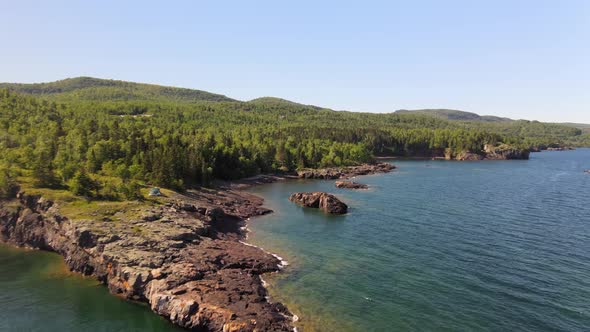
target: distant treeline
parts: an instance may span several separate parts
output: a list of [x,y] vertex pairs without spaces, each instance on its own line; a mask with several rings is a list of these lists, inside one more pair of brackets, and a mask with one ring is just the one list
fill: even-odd
[[[298,104],[274,98],[263,98],[248,102],[235,101],[223,96],[193,90],[169,88],[128,83],[122,87],[111,84],[91,84],[87,81],[77,90],[74,81],[67,84],[68,89],[48,86],[39,87],[11,86],[0,90],[0,153],[2,157],[0,168],[0,195],[13,189],[17,175],[29,174],[40,187],[67,187],[80,194],[90,195],[135,197],[138,182],[180,189],[194,185],[209,185],[213,179],[231,180],[267,172],[291,171],[299,168],[350,165],[371,161],[376,156],[429,156],[445,149],[480,152],[485,144],[506,143],[522,147],[590,144],[590,138],[578,129],[559,125],[525,121],[503,122],[457,122],[419,114],[379,114],[340,112]],[[116,179],[116,185],[108,186],[109,179]]]

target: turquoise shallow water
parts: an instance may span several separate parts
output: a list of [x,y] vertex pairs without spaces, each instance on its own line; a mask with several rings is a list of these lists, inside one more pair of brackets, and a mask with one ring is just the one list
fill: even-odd
[[[573,151],[534,153],[528,161],[447,162],[443,161],[395,161],[400,169],[390,174],[361,177],[356,180],[372,187],[367,192],[336,189],[333,181],[306,181],[284,182],[254,188],[253,192],[263,196],[276,213],[252,220],[249,241],[279,254],[290,262],[284,273],[269,278],[273,298],[284,302],[301,317],[301,327],[307,331],[590,331],[590,175],[582,172],[590,167],[590,149]],[[339,217],[301,208],[286,200],[293,191],[320,191],[334,192],[352,207],[348,215]]]
[[125,301],[109,294],[107,288],[90,278],[85,278],[68,272],[61,256],[53,253],[15,249],[0,244],[0,331],[36,331],[43,332],[84,331],[102,331],[106,332],[125,331],[182,331],[150,311],[146,306]]

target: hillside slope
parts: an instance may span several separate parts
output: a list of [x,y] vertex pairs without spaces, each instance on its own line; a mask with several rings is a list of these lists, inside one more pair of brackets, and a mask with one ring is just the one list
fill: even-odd
[[50,97],[54,99],[62,101],[69,100],[89,100],[102,101],[125,100],[181,101],[185,102],[206,101],[236,101],[232,99],[222,95],[199,90],[164,86],[115,80],[111,80],[86,77],[77,77],[46,83],[34,83],[30,84],[10,83],[0,83],[0,88],[7,88],[12,91],[27,94],[44,97]]
[[515,121],[508,118],[493,116],[486,115],[482,116],[475,113],[456,110],[446,109],[421,109],[419,110],[399,110],[394,113],[401,114],[422,114],[442,118],[448,120],[471,121],[496,122],[504,122]]

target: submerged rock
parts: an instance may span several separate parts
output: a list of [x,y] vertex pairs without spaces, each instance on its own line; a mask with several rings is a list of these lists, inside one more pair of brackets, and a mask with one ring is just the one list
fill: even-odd
[[352,189],[367,189],[369,185],[354,182],[352,181],[337,181],[336,180],[335,185],[337,188]]
[[328,193],[322,192],[311,192],[309,193],[295,193],[290,196],[289,200],[298,204],[305,207],[321,209],[327,213],[334,214],[343,214],[347,213],[348,206],[333,195]]

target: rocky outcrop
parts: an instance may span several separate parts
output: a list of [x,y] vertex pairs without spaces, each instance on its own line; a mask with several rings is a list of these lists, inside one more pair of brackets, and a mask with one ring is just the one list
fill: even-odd
[[72,271],[94,276],[109,287],[110,292],[131,300],[147,302],[152,310],[178,326],[197,331],[292,331],[290,314],[286,308],[279,303],[270,303],[260,278],[261,274],[279,270],[280,260],[257,248],[244,244],[233,238],[224,236],[216,225],[232,219],[223,208],[201,208],[187,204],[169,204],[153,207],[139,214],[136,219],[119,221],[85,220],[72,221],[60,214],[58,205],[41,197],[19,193],[17,199],[7,202],[0,202],[0,241],[18,246],[50,250],[61,254]]
[[572,147],[567,147],[568,146],[564,147],[547,147],[546,150],[549,151],[563,151],[576,150]]
[[316,169],[306,169],[298,171],[297,174],[299,178],[310,179],[347,179],[355,176],[390,172],[397,167],[389,163],[377,163],[375,164],[363,164],[359,166],[339,167]]
[[528,160],[530,152],[528,149],[523,149],[504,144],[496,147],[489,145],[484,145],[485,159],[496,160],[526,159]]
[[461,152],[455,156],[455,160],[462,161],[474,161],[483,160],[484,158],[484,156],[482,155],[470,152]]
[[348,206],[337,198],[334,195],[322,192],[311,192],[309,193],[295,193],[290,196],[289,200],[298,204],[305,207],[312,208],[317,208],[331,214],[343,214],[347,213]]
[[475,152],[466,150],[457,152],[449,148],[445,149],[444,155],[444,159],[449,160],[468,161],[491,160],[500,160],[523,159],[529,159],[530,150],[519,148],[504,144],[498,146],[486,145],[484,147],[483,151]]
[[369,185],[354,182],[352,181],[337,181],[336,180],[335,185],[337,188],[352,189],[367,189]]

